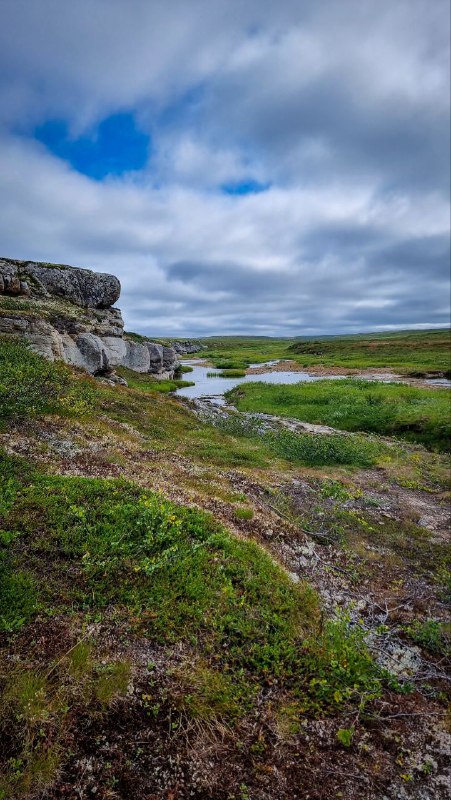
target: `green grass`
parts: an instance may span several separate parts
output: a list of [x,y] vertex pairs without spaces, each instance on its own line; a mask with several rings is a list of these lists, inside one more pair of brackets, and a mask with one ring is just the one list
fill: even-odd
[[430,372],[439,371],[451,375],[451,344],[449,331],[441,331],[404,332],[389,334],[364,334],[346,337],[333,337],[314,340],[296,342],[290,346],[289,350],[296,359],[306,367],[316,364],[327,366],[341,366],[349,368],[388,368],[415,375],[419,377]]
[[31,351],[23,340],[19,340],[0,337],[0,426],[10,419],[28,418],[38,414],[53,412],[64,414],[80,414],[91,408],[95,398],[95,390],[92,382],[85,380],[81,383],[67,366],[60,362],[51,363]]
[[146,373],[139,373],[124,367],[117,367],[116,373],[125,379],[130,387],[145,392],[155,392],[166,393],[173,392],[180,388],[194,385],[193,382],[177,379],[159,379]]
[[[14,487],[9,486],[0,525],[9,536],[3,538],[2,561],[18,571],[25,568],[34,584],[33,605],[19,611],[22,615],[15,627],[26,625],[40,609],[40,615],[69,614],[116,608],[143,623],[145,635],[162,643],[183,641],[196,649],[196,655],[206,663],[209,670],[219,670],[236,681],[243,704],[269,678],[276,677],[289,688],[317,698],[318,686],[310,683],[316,673],[313,664],[321,661],[321,671],[331,670],[331,684],[338,690],[344,681],[349,690],[338,699],[347,701],[359,691],[359,675],[350,671],[348,685],[344,675],[332,677],[337,646],[329,644],[330,630],[325,631],[324,650],[318,651],[318,641],[322,641],[320,612],[315,592],[307,584],[295,584],[258,544],[233,537],[207,513],[168,502],[163,496],[122,481],[26,474],[19,460],[1,456],[3,470],[13,478]],[[8,585],[2,584],[0,600],[5,606],[10,597]],[[343,630],[339,637],[342,646],[348,634]],[[326,705],[335,703],[326,691]],[[369,669],[365,668],[362,680],[366,683]],[[370,674],[375,678],[377,671],[373,664]],[[367,653],[362,641],[358,652]],[[108,679],[103,688],[108,694]]]
[[448,449],[451,431],[450,412],[450,391],[446,389],[433,389],[419,388],[401,384],[391,384],[353,379],[327,380],[283,386],[263,383],[249,383],[241,385],[227,393],[227,397],[239,410],[287,416],[311,423],[324,424],[343,430],[367,432],[400,437],[440,450]]
[[207,377],[222,377],[226,378],[241,377],[245,377],[246,373],[245,369],[224,369],[220,371],[207,372]]
[[[233,538],[210,516],[197,510],[175,505],[160,495],[121,481],[46,476],[36,473],[29,484],[18,479],[14,498],[2,520],[4,532],[14,534],[4,538],[5,556],[20,569],[23,561],[39,588],[39,601],[48,608],[104,608],[114,602],[137,613],[146,609],[155,613],[148,621],[148,633],[163,641],[189,639],[219,655],[227,642],[226,660],[232,665],[236,661],[252,670],[280,667],[304,626],[308,629],[316,615],[317,602],[313,592],[306,587],[298,589],[258,545]],[[4,456],[1,460],[11,472],[10,458]]]
[[[77,751],[77,730],[86,731],[81,741],[93,746],[119,722],[132,719],[144,732],[175,729],[181,719],[188,727],[237,726],[235,742],[239,748],[240,718],[249,713],[245,726],[278,714],[299,731],[305,715],[323,718],[338,713],[351,722],[367,702],[381,694],[385,678],[369,654],[364,634],[345,617],[326,621],[315,592],[307,583],[295,584],[258,544],[235,537],[208,513],[168,501],[163,495],[125,481],[50,475],[27,460],[0,453],[0,668],[3,696],[0,700],[0,799],[44,795]],[[215,467],[234,468],[264,481],[276,471],[281,480],[292,479],[295,464],[366,465],[408,448],[386,448],[381,442],[357,435],[326,437],[247,428],[237,414],[220,429],[202,422],[179,402],[146,386],[149,376],[135,376],[137,383],[129,388],[103,385],[62,365],[49,364],[22,345],[0,341],[0,391],[4,427],[21,426],[33,416],[53,415],[26,427],[27,438],[49,430],[98,442],[107,434],[113,455],[130,450],[146,486],[153,484],[150,469],[169,470],[177,487],[179,461],[181,487],[207,473],[221,482],[225,476]],[[414,526],[404,529],[386,520],[376,531],[365,524],[364,533],[372,543],[392,543],[429,574],[439,563],[445,572],[442,544],[432,544],[429,533]],[[133,661],[136,649],[160,655],[154,678],[142,686],[142,664]],[[253,515],[245,494],[234,493],[226,501],[236,503],[229,516],[244,527]],[[408,635],[419,636],[434,653],[447,632],[434,624]],[[347,496],[337,484],[323,486],[324,496],[342,505]],[[48,452],[31,448],[34,457],[42,464]],[[438,460],[444,457],[422,451],[417,458]],[[55,470],[60,462],[52,454],[50,470]],[[321,527],[330,521],[321,516]],[[253,752],[258,757],[259,739]]]
[[293,359],[306,368],[310,366],[341,367],[345,369],[388,369],[420,376],[433,372],[451,373],[451,354],[449,330],[429,330],[425,331],[404,331],[392,333],[375,333],[344,336],[310,337],[295,339],[278,339],[267,337],[211,337],[200,341],[209,348],[202,352],[202,356],[211,360],[216,368],[243,368],[252,363],[259,363],[276,359]]
[[297,434],[287,430],[267,434],[265,438],[275,454],[289,461],[307,466],[318,467],[329,465],[343,465],[355,467],[368,467],[374,465],[386,452],[384,447],[379,443],[361,437],[337,435]]
[[[124,331],[125,338],[137,343],[152,342],[158,343],[167,346],[172,346],[173,343],[178,341],[180,342],[184,342],[184,339],[179,339],[175,337],[170,338],[164,337],[158,337],[148,336],[129,331]],[[189,353],[189,357],[194,354]],[[192,343],[197,343],[197,339],[196,341]]]
[[0,298],[0,310],[11,311],[30,311],[35,308],[35,304],[31,302],[20,297],[19,298],[4,296],[3,294]]
[[416,619],[409,625],[405,626],[405,631],[410,637],[415,642],[427,650],[440,656],[447,658],[451,657],[451,624],[429,619],[422,621]]
[[217,417],[214,421],[215,426],[221,431],[259,443],[277,457],[294,464],[315,467],[327,465],[343,465],[355,467],[367,467],[373,465],[383,458],[391,457],[390,450],[384,443],[357,435],[332,434],[324,435],[294,432],[282,427],[278,428],[263,427],[258,419],[249,419],[236,414],[230,414],[226,417]]

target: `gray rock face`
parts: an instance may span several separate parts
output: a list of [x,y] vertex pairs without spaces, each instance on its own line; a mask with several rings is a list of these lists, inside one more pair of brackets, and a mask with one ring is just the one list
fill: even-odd
[[134,371],[142,373],[149,372],[150,366],[150,355],[147,347],[142,344],[130,341],[125,341],[126,351],[123,361],[123,365]]
[[181,355],[190,354],[198,352],[203,349],[206,349],[206,345],[204,345],[199,342],[188,340],[183,341],[177,341],[171,342],[171,346],[177,354]]
[[149,355],[150,363],[149,368],[149,372],[160,372],[163,368],[163,346],[159,344],[151,342],[145,342],[144,346],[147,348]]
[[163,346],[163,372],[169,375],[173,375],[178,366],[178,360],[176,351],[171,347]]
[[177,355],[173,349],[162,345],[158,343],[146,342],[145,345],[148,350],[150,358],[149,372],[162,377],[172,377],[178,366],[178,362]]
[[[86,269],[76,268],[65,265],[57,265],[7,259],[0,259],[0,287],[0,292],[15,294],[28,294],[34,297],[47,297],[54,296],[59,297],[84,308],[98,308],[103,309],[113,305],[118,299],[120,295],[120,282],[115,276],[91,271]],[[1,285],[3,279],[3,291]]]
[[90,374],[100,374],[110,372],[110,365],[106,351],[100,338],[91,333],[82,333],[77,338],[75,342],[77,351],[82,355],[82,365]]
[[150,373],[159,378],[172,378],[178,366],[176,349],[151,342],[136,343],[123,338],[123,322],[120,309],[110,307],[120,296],[120,283],[114,276],[62,265],[44,264],[0,258],[0,294],[12,298],[3,309],[0,303],[0,334],[25,337],[34,351],[51,360],[60,359],[93,375],[103,375],[111,382],[124,382],[114,372],[115,367],[122,365],[138,372]]

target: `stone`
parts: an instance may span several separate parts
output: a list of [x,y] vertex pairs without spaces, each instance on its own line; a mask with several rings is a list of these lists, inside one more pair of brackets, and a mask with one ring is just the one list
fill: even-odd
[[126,345],[126,352],[122,364],[128,368],[137,372],[144,373],[149,372],[150,364],[150,356],[149,349],[143,344],[127,340],[125,343]]
[[107,355],[108,362],[110,367],[114,367],[123,365],[127,350],[126,342],[120,337],[110,336],[105,337],[99,337],[100,340]]
[[[0,309],[0,334],[25,337],[32,350],[51,360],[60,359],[93,375],[101,375],[115,383],[125,383],[123,379],[113,373],[120,364],[138,372],[149,373],[159,378],[172,378],[178,366],[178,352],[176,348],[145,340],[141,343],[128,340],[123,335],[124,323],[119,309],[110,307],[120,296],[120,283],[115,276],[69,266],[0,258],[0,294],[17,296],[17,308],[13,311]],[[30,297],[34,303],[21,305],[21,297]],[[197,350],[198,346],[185,341],[180,348],[192,346]]]
[[163,346],[163,367],[165,371],[174,371],[178,365],[178,361],[176,351],[171,347]]
[[203,349],[206,349],[206,345],[203,345],[198,342],[189,340],[181,341],[177,340],[172,342],[170,346],[173,348],[178,355],[183,355],[190,354],[198,352]]
[[148,349],[150,362],[149,367],[149,372],[161,372],[163,368],[163,346],[157,343],[151,342],[146,342],[145,345]]
[[120,295],[120,282],[115,276],[102,273],[97,273],[91,270],[72,267],[65,265],[53,264],[7,259],[0,259],[0,272],[3,282],[3,293],[21,294],[21,282],[26,283],[27,291],[31,296],[42,297],[56,296],[82,307],[91,308],[107,308],[113,305],[118,299]]
[[105,348],[100,338],[91,333],[82,333],[76,338],[75,343],[77,348],[82,357],[82,364],[74,364],[77,366],[81,366],[93,375],[98,374],[107,373],[111,368]]

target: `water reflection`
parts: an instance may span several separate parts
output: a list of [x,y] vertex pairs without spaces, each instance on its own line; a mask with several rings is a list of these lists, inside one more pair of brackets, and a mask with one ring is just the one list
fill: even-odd
[[[210,375],[214,368],[210,366],[204,366],[196,360],[184,360],[182,364],[192,366],[193,371],[185,375],[186,380],[194,381],[195,385],[177,390],[177,395],[192,399],[199,398],[207,398],[217,404],[224,404],[224,393],[242,383],[257,382],[263,382],[275,384],[293,384],[301,382],[310,382],[321,379],[321,376],[313,376],[306,372],[294,371],[270,371],[262,373],[251,374],[237,378],[224,378]],[[249,365],[253,367],[273,366],[277,361],[260,364]]]

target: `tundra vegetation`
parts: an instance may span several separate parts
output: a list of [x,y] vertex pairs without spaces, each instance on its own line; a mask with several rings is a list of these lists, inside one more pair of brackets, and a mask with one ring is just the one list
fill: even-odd
[[261,383],[247,383],[236,388],[226,395],[239,410],[287,416],[311,423],[322,424],[349,431],[360,431],[392,436],[420,443],[432,449],[449,450],[451,438],[450,393],[448,388],[438,388],[432,392],[429,388],[420,388],[398,383],[385,383],[351,378],[343,380],[320,380],[310,383],[300,383],[286,386]]
[[292,360],[304,368],[317,367],[340,368],[344,370],[381,369],[415,377],[420,377],[439,372],[449,376],[451,372],[450,330],[406,331],[397,333],[354,335],[331,337],[288,339],[275,339],[268,337],[212,337],[202,341],[208,348],[201,355],[210,359],[216,368],[220,369],[245,367],[252,363],[256,364],[275,359]]
[[[449,601],[451,568],[448,544],[449,460],[445,446],[449,390],[349,381],[323,381],[300,388],[246,384],[231,395],[239,408],[332,425],[339,432],[326,434],[263,426],[253,414],[228,414],[206,421],[170,394],[181,381],[162,382],[121,370],[130,386],[110,386],[60,363],[49,363],[19,342],[0,340],[0,799],[23,798],[206,798],[232,800],[410,797],[446,797],[447,668],[450,663]],[[444,371],[443,332],[396,336],[382,355],[368,345],[379,338],[349,339],[353,364],[375,359],[396,370]],[[304,356],[291,341],[234,340],[209,342],[208,357],[218,370],[236,370],[260,360]],[[347,353],[339,340],[327,340],[327,359],[341,367]]]

